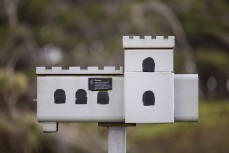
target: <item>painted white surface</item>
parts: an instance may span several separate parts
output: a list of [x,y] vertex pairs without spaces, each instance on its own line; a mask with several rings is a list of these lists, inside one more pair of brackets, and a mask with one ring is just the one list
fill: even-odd
[[168,38],[164,38],[164,36],[156,36],[156,38],[152,38],[152,36],[146,36],[143,38],[138,37],[140,36],[132,36],[134,37],[127,36],[123,36],[123,48],[174,48],[175,46],[175,37],[173,36],[168,36]]
[[[161,123],[174,122],[174,73],[163,73],[131,72],[126,72],[124,78],[125,112],[125,123]],[[155,105],[151,106],[144,106],[142,99],[143,93],[149,90],[153,91],[155,95]]]
[[175,75],[175,121],[198,121],[198,75],[194,74],[184,74],[180,75]]
[[[175,75],[172,73],[174,69],[173,58],[173,49],[175,45],[175,36],[170,36],[166,38],[157,35],[155,39],[148,35],[143,38],[136,36],[133,37],[123,36],[123,43],[125,58],[124,64],[125,68],[125,75],[121,66],[117,71],[113,65],[100,69],[96,66],[88,67],[86,70],[79,67],[69,67],[69,69],[64,69],[61,67],[52,67],[50,70],[45,67],[36,67],[36,73],[38,74],[37,81],[37,115],[39,121],[44,122],[43,126],[43,130],[47,132],[54,132],[58,130],[57,121],[84,122],[116,122],[137,123],[170,123],[176,121],[198,121],[198,75]],[[97,104],[97,97],[98,91],[92,91],[88,90],[88,78],[112,78],[113,89],[108,91],[109,95],[109,104],[105,105]],[[153,91],[155,95],[155,105],[151,106],[144,106],[142,98],[144,92],[149,90]],[[87,91],[87,104],[75,104],[75,92],[79,89],[83,89]],[[66,103],[62,104],[54,104],[54,93],[57,89],[64,89],[66,96]],[[149,57],[153,58],[155,63],[155,72],[142,72],[143,68],[143,60]],[[120,139],[110,139],[116,146],[120,143],[114,141]],[[112,133],[117,132],[114,127],[109,133],[113,138]],[[110,151],[123,152],[112,147]]]
[[124,63],[125,68],[125,72],[142,72],[143,70],[142,64],[144,59],[145,59],[148,57],[150,57],[154,59],[155,65],[155,72],[173,72],[173,49],[149,49],[145,50],[141,49],[126,49],[124,53],[125,58]]
[[56,122],[45,122],[41,124],[43,125],[43,131],[46,132],[57,132],[58,130],[58,123]]
[[108,153],[126,153],[126,127],[109,127],[108,130],[109,130],[108,133]]
[[46,74],[123,74],[123,67],[119,67],[121,68],[118,70],[116,70],[114,66],[107,66],[103,68],[105,69],[99,69],[98,66],[91,66],[86,69],[82,69],[79,67],[69,67],[69,69],[62,69],[62,67],[53,67],[50,69],[46,69],[46,67],[36,67],[36,74],[40,74],[40,75],[44,74],[48,75]]
[[[124,115],[123,111],[124,107],[123,88],[123,76],[117,76],[114,77],[110,76],[99,76],[94,76],[43,76],[37,77],[37,115],[39,121],[87,121],[104,122],[102,121],[117,122],[124,121]],[[108,91],[110,99],[109,100],[109,104],[105,105],[97,104],[97,95],[98,91],[92,91],[88,90],[88,78],[97,78],[95,77],[104,78],[112,78],[112,82],[113,86],[112,90]],[[75,104],[75,92],[79,89],[83,89],[87,91],[87,104]],[[64,89],[66,96],[66,103],[62,104],[54,104],[54,93],[56,89]]]

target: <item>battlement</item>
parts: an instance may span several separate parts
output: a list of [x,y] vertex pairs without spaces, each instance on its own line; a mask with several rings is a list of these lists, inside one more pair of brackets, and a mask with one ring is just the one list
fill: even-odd
[[69,67],[69,69],[62,69],[62,67],[53,67],[50,69],[46,69],[46,67],[36,67],[36,74],[39,75],[54,75],[52,74],[66,75],[70,74],[74,75],[83,74],[81,75],[88,74],[109,74],[107,75],[114,74],[123,74],[123,67],[121,66],[119,70],[116,70],[114,66],[107,66],[102,69],[99,69],[98,66],[91,66],[86,69],[82,69],[79,67]]
[[175,46],[175,37],[173,36],[168,36],[168,38],[164,38],[164,36],[156,36],[156,38],[154,38],[150,36],[145,36],[144,38],[140,38],[140,36],[123,36],[123,48],[127,49],[129,48],[133,48],[137,49],[138,48],[142,49],[147,48],[151,49],[154,48],[160,49],[161,48],[174,48]]

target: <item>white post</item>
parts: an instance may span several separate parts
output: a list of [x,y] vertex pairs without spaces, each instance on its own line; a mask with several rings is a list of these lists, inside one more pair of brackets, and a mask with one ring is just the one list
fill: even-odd
[[126,127],[108,127],[108,153],[126,153]]

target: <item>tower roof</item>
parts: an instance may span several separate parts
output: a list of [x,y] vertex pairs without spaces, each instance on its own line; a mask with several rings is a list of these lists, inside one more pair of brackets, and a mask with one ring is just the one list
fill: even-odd
[[127,48],[134,49],[132,48],[139,49],[137,48],[144,49],[149,49],[158,48],[156,49],[165,48],[174,48],[175,46],[175,36],[168,36],[168,38],[164,38],[164,36],[156,36],[156,38],[152,38],[151,36],[145,36],[144,38],[140,38],[140,36],[123,36],[123,48]]

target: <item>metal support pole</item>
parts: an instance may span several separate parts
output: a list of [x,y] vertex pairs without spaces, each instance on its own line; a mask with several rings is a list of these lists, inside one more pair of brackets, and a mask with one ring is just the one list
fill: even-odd
[[108,153],[126,153],[126,127],[108,127]]

